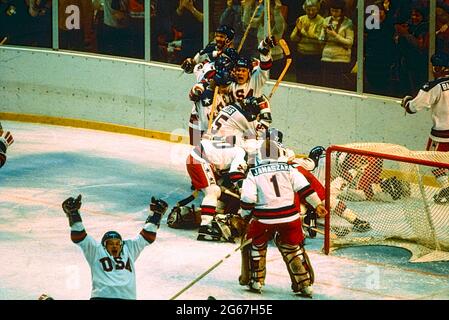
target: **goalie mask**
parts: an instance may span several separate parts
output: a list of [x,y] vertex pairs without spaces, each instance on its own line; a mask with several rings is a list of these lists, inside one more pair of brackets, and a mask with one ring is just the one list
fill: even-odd
[[201,210],[196,211],[194,206],[191,207],[187,206],[175,206],[169,214],[167,218],[167,223],[169,227],[176,229],[195,229],[199,227],[201,223]]

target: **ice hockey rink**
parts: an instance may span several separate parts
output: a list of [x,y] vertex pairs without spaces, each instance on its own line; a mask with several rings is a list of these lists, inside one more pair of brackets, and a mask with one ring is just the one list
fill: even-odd
[[[107,230],[117,230],[125,239],[137,236],[146,218],[150,196],[159,197],[167,201],[171,208],[178,201],[190,194],[190,183],[184,164],[190,146],[135,136],[84,129],[7,121],[2,121],[3,129],[12,131],[15,142],[8,150],[8,161],[0,171],[0,252],[4,262],[0,270],[0,300],[36,300],[43,292],[59,300],[85,300],[90,298],[91,280],[89,267],[80,249],[71,242],[68,222],[61,208],[62,200],[82,193],[83,201],[81,211],[86,231],[99,241]],[[219,300],[300,300],[290,291],[290,279],[280,254],[274,245],[270,244],[267,256],[267,270],[266,285],[262,294],[251,293],[237,283],[240,270],[240,253],[233,251],[239,244],[196,241],[196,230],[177,230],[167,227],[165,215],[155,242],[143,251],[136,263],[137,285],[137,298],[143,300],[170,300],[195,279],[229,254],[233,254],[177,298],[185,300],[204,300],[211,296]],[[449,300],[449,262],[409,263],[410,253],[403,249],[380,246],[340,249],[327,256],[321,252],[323,237],[306,239],[306,247],[315,271],[314,300],[379,300],[384,299]]]

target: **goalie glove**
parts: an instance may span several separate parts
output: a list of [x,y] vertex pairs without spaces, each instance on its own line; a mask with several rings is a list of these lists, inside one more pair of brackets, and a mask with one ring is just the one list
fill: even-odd
[[162,217],[167,210],[168,206],[167,202],[163,200],[152,197],[151,199],[150,208],[150,213],[146,221],[146,223],[151,223],[157,226],[158,228],[160,225],[160,221]]
[[267,37],[259,43],[258,50],[261,54],[267,56],[270,51],[270,49],[275,47],[277,44],[276,40],[275,40],[274,36],[270,36],[272,37]]
[[70,227],[77,222],[82,222],[81,216],[80,215],[79,210],[81,206],[81,193],[76,199],[72,197],[69,198],[65,200],[62,204],[62,208],[66,215],[69,220],[69,223]]
[[193,73],[194,67],[195,67],[195,63],[193,59],[191,58],[187,58],[182,62],[181,67],[184,71],[185,73],[189,74]]
[[7,130],[5,134],[3,131],[0,126],[0,169],[6,162],[7,158],[6,153],[8,148],[12,143],[13,145],[14,140],[10,132],[8,131]]
[[414,99],[413,98],[412,96],[408,96],[408,95],[404,97],[401,102],[401,107],[404,108],[407,113],[412,114],[416,112],[411,111],[409,107],[409,102]]

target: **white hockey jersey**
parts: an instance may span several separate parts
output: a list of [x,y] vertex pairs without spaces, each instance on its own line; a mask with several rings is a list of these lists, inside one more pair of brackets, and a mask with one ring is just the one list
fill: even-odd
[[212,124],[211,133],[218,136],[236,136],[238,146],[245,136],[246,137],[254,138],[262,136],[265,131],[265,127],[260,124],[259,121],[253,119],[249,113],[242,109],[242,107],[237,103],[223,107],[215,119]]
[[[72,240],[81,248],[90,267],[92,279],[92,287],[91,298],[129,299],[136,300],[136,277],[135,262],[144,248],[151,243],[149,240],[145,239],[141,232],[135,239],[123,241],[122,250],[119,257],[114,257],[110,255],[104,246],[89,235],[85,233],[84,227],[81,222],[77,222],[72,227]],[[146,223],[142,232],[156,233],[157,227],[150,223]],[[75,241],[76,237],[83,239],[80,241]]]
[[252,96],[259,97],[263,95],[263,87],[266,82],[269,78],[269,71],[272,64],[271,55],[265,56],[261,55],[261,60],[259,64],[252,71],[250,75],[249,81],[243,84],[239,84],[234,81],[231,85],[231,93],[233,101],[240,101],[245,98]]
[[247,165],[245,159],[246,152],[240,147],[228,142],[223,139],[215,139],[220,137],[216,137],[213,139],[202,139],[200,146],[193,149],[191,154],[193,158],[199,161],[213,165],[214,169],[221,172],[225,171],[229,171],[230,175],[238,173],[245,173]]
[[449,77],[443,77],[426,83],[420,90],[415,98],[407,102],[406,107],[406,111],[409,113],[415,113],[424,109],[430,109],[433,123],[432,129],[430,134],[430,138],[435,141],[442,142],[449,142]]
[[295,199],[295,193],[299,192],[302,197],[314,207],[321,203],[321,201],[316,193],[311,187],[306,178],[294,168],[285,162],[271,161],[264,161],[250,169],[241,189],[241,207],[245,210],[252,210],[253,217],[263,223],[269,224],[290,222],[299,218],[298,210],[294,203]]

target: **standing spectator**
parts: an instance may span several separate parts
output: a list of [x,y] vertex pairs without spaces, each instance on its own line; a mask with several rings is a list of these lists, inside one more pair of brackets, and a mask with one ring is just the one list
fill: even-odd
[[238,48],[239,45],[245,31],[243,24],[242,18],[243,14],[243,10],[241,5],[240,0],[227,0],[227,8],[223,12],[220,17],[220,22],[219,20],[220,25],[227,25],[233,28],[235,32],[234,41],[234,48]]
[[395,39],[399,53],[400,73],[400,82],[401,86],[400,91],[402,94],[411,93],[414,95],[418,92],[420,87],[427,81],[429,36],[428,29],[428,23],[423,19],[426,15],[426,11],[423,7],[413,6],[409,22],[404,20],[404,16],[400,18],[395,25],[396,33]]
[[185,58],[194,56],[203,46],[203,12],[202,14],[203,7],[202,0],[180,0],[176,11],[176,15],[174,21],[174,26],[178,31],[182,33],[181,46],[181,50],[179,54],[180,61],[178,63],[184,60]]
[[[426,147],[426,151],[436,151],[449,152],[449,59],[449,55],[442,52],[434,54],[431,58],[431,62],[433,67],[433,73],[435,80],[426,83],[419,91],[416,97],[405,96],[402,101],[402,107],[404,107],[407,113],[412,114],[422,110],[430,110],[433,124]],[[445,204],[449,203],[449,181],[446,170],[440,168],[431,170],[441,188],[440,192],[434,196],[435,202],[439,204]]]
[[168,205],[165,201],[152,197],[150,205],[150,213],[143,228],[137,237],[131,240],[122,241],[121,235],[115,231],[110,231],[105,233],[100,243],[94,240],[91,236],[86,233],[79,211],[81,204],[81,194],[75,199],[71,197],[67,199],[62,203],[62,207],[68,218],[71,231],[71,240],[81,248],[91,269],[92,283],[92,292],[91,299],[136,299],[136,286],[135,261],[145,247],[155,241],[161,218],[167,209]]
[[[449,12],[442,7],[437,7],[436,10],[436,51],[441,51],[449,53]],[[449,4],[447,7],[449,8]]]
[[[270,10],[271,34],[277,42],[282,38],[286,27],[286,23],[281,11],[282,4],[281,4],[280,0],[274,0],[270,2],[271,5]],[[272,62],[273,62],[272,66],[270,70],[270,78],[277,79],[280,75],[285,65],[285,61],[283,51],[279,45],[275,45],[271,50]],[[262,14],[253,20],[252,25],[257,28],[257,38],[259,43],[265,39],[264,10]]]
[[348,90],[353,90],[353,85],[349,82],[348,75],[350,72],[351,52],[354,40],[354,33],[352,21],[344,15],[345,4],[345,0],[329,0],[330,16],[326,17],[323,24],[324,25],[320,36],[320,40],[325,41],[321,59],[322,63],[322,76],[323,85],[333,88],[338,88]]
[[[59,37],[60,42],[59,47],[63,49],[81,51],[95,51],[95,42],[93,26],[94,10],[92,1],[78,0],[59,0],[58,8],[59,20],[58,26],[59,28]],[[77,17],[79,17],[79,21],[75,21]],[[78,11],[79,8],[79,15],[77,15]]]
[[377,18],[380,23],[380,28],[365,28],[366,35],[365,46],[365,92],[383,95],[391,95],[391,70],[394,62],[395,52],[395,48],[393,39],[394,35],[393,17],[388,13],[383,4],[383,0],[375,2],[375,4],[379,9],[379,16]]
[[103,25],[101,29],[101,32],[98,38],[98,48],[100,53],[111,55],[129,57],[130,55],[130,49],[131,45],[129,33],[129,19],[127,5],[123,1],[115,0],[104,0],[104,16]]
[[275,236],[275,243],[282,255],[292,282],[291,288],[296,294],[311,297],[314,278],[313,270],[303,245],[304,236],[302,230],[301,220],[295,202],[295,195],[298,191],[301,197],[315,209],[320,217],[326,216],[327,212],[318,196],[304,176],[285,162],[281,157],[284,153],[283,148],[274,140],[270,140],[270,134],[263,143],[260,149],[260,155],[255,167],[250,169],[241,189],[241,200],[242,216],[249,224],[244,240],[252,238],[252,243],[242,247],[242,271],[239,281],[240,285],[247,285],[251,291],[260,293],[265,283],[267,243]]
[[[252,22],[263,14],[263,5],[259,5],[259,0],[243,0],[241,4],[243,9],[243,24],[245,31],[248,29],[247,35],[240,52],[241,56],[249,57],[253,57],[257,55],[258,39],[258,25]],[[250,20],[255,12],[253,21]]]
[[322,43],[319,39],[323,26],[324,18],[318,14],[320,8],[320,4],[319,0],[306,0],[303,7],[306,13],[306,15],[299,16],[296,21],[296,25],[291,34],[290,39],[297,42],[296,48],[297,50],[295,60],[296,82],[314,85],[321,85],[321,58],[323,48]]

